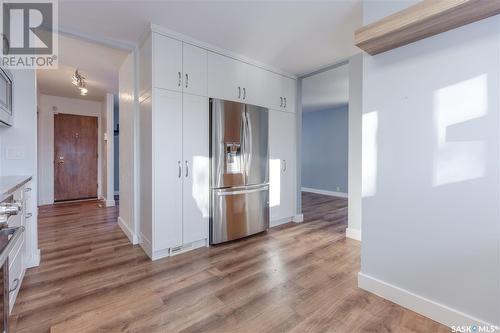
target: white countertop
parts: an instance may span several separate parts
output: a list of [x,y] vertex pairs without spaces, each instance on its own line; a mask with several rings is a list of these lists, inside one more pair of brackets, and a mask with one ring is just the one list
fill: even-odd
[[32,176],[0,176],[0,193],[1,197],[8,196],[14,192],[19,188],[25,184],[32,179]]

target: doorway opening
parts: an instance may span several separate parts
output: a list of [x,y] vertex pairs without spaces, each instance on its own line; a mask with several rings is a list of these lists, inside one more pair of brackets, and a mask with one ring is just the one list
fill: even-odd
[[299,81],[301,104],[301,117],[299,121],[301,139],[299,167],[301,200],[299,203],[303,209],[304,219],[308,221],[308,215],[341,224],[345,229],[346,237],[361,240],[361,142],[362,98],[362,55],[358,54],[345,61],[301,77]]

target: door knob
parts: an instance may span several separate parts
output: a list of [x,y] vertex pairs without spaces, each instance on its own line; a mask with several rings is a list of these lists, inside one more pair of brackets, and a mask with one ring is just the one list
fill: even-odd
[[65,162],[64,156],[59,156],[59,157],[57,161],[57,162],[59,165],[63,165]]

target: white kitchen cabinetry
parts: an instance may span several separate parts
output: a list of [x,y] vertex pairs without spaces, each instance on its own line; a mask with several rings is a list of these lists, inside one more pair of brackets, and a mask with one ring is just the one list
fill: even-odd
[[151,88],[158,88],[198,95],[203,96],[207,96],[207,50],[192,45],[157,33],[152,33],[150,37],[145,40],[140,50],[140,96],[151,92]]
[[151,33],[143,42],[139,51],[139,99],[140,103],[139,122],[139,131],[140,223],[139,237],[141,245],[149,256],[154,260],[208,244],[209,218],[209,98],[217,98],[262,106],[270,109],[270,147],[271,215],[272,225],[290,221],[295,214],[296,197],[295,162],[295,80],[226,55],[221,51],[196,42],[190,39],[185,41],[180,36],[158,28],[153,28]]
[[206,239],[208,234],[209,212],[209,128],[208,98],[184,94],[183,99],[183,118],[182,127],[183,129],[182,140],[184,167],[183,178],[183,244],[191,244],[198,241]]
[[183,43],[183,92],[203,96],[207,96],[207,51],[201,48],[185,43]]
[[[12,311],[14,305],[24,277],[26,269],[26,232],[23,232],[20,239],[18,240],[9,256],[9,310]],[[18,227],[22,226],[26,228],[27,223],[30,223],[32,212],[30,211],[31,185],[30,181],[23,186],[15,191],[13,194],[14,200],[22,203],[22,210],[18,215],[14,215],[9,218],[8,223],[9,227]]]
[[295,106],[296,84],[296,80],[291,79],[280,75],[274,75],[270,84],[272,97],[270,102],[269,107],[273,109],[295,113]]
[[159,34],[153,34],[153,46],[152,44],[153,52],[152,73],[153,87],[167,89],[177,91],[182,91],[182,42]]
[[154,197],[153,202],[153,253],[182,245],[182,128],[182,93],[159,89],[153,89],[152,120],[152,131],[153,139],[152,144],[154,165],[152,169],[153,177],[152,181]]
[[296,145],[295,140],[290,138],[295,138],[296,125],[295,120],[295,114],[276,110],[269,110],[269,148],[270,160],[269,164],[270,170],[270,211],[271,225],[279,224],[284,220],[288,221],[295,215],[296,197],[296,178],[295,153]]
[[226,100],[245,102],[247,90],[246,86],[248,66],[247,64],[228,57],[211,52],[208,52],[208,93],[209,97],[218,98]]
[[[151,152],[141,156],[141,175],[141,237],[143,247],[153,260],[168,256],[183,250],[206,245],[208,237],[208,196],[209,192],[208,177],[208,97],[192,95],[163,89],[155,88],[152,92],[152,97],[141,102],[141,134],[141,146],[143,151],[151,146]],[[146,161],[151,154],[151,165]]]
[[296,80],[245,63],[216,53],[208,52],[208,95],[211,97],[241,102],[289,112],[295,112],[295,106]]

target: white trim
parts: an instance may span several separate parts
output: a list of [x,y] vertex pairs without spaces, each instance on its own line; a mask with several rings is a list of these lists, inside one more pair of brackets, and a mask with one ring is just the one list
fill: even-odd
[[112,200],[105,200],[105,206],[108,207],[114,207],[115,205],[115,201],[114,199]]
[[352,239],[360,241],[362,240],[361,231],[362,230],[350,228],[348,227],[346,230],[346,237]]
[[292,217],[288,217],[284,218],[275,220],[271,220],[270,223],[270,228],[271,228],[284,224],[291,222],[292,222]]
[[368,291],[402,306],[445,325],[449,327],[453,326],[472,325],[472,324],[479,325],[495,326],[472,316],[416,294],[360,272],[358,275],[358,287]]
[[[292,79],[297,79],[297,76],[274,67],[257,61],[252,59],[228,50],[214,46],[202,41],[195,39],[191,37],[166,28],[155,24],[151,24],[151,31],[157,33],[161,34],[170,38],[176,39],[180,41],[199,47],[218,54],[232,58],[236,60],[244,62],[253,66],[259,67],[268,71],[270,71],[280,75],[288,77]],[[148,34],[147,32],[140,41],[139,45],[142,45],[144,41],[147,38]]]
[[331,191],[325,190],[303,187],[300,189],[304,192],[306,192],[318,194],[330,196],[345,198],[348,198],[348,193]]
[[139,240],[137,236],[127,225],[124,220],[120,217],[118,217],[118,224],[124,233],[133,245],[135,245],[139,243]]
[[304,221],[304,217],[303,214],[299,214],[295,215],[292,219],[292,222],[297,223],[302,223]]
[[25,256],[26,266],[26,268],[30,268],[39,266],[40,262],[40,250],[38,249],[33,253],[29,254]]
[[65,28],[59,28],[58,32],[60,35],[67,36],[71,38],[81,40],[87,42],[98,44],[108,47],[122,50],[127,51],[132,51],[136,47],[136,43],[130,43],[130,42],[107,38],[84,33],[77,31]]
[[151,258],[152,258],[152,245],[149,239],[145,237],[141,232],[140,235],[139,243],[141,247],[147,255]]

